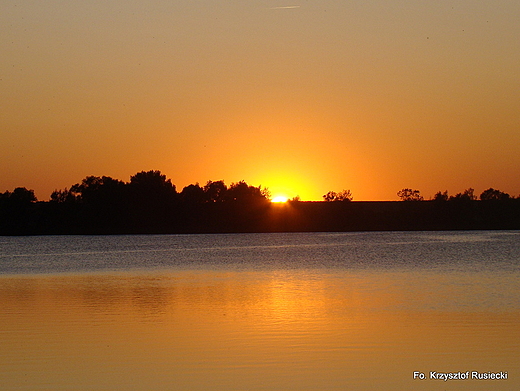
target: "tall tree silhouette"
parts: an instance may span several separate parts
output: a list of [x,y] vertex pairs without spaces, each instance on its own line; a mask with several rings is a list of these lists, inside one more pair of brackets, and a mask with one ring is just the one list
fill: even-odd
[[206,198],[204,190],[198,183],[194,184],[191,184],[183,188],[180,194],[180,197],[183,202],[193,204],[199,204],[205,202]]
[[35,223],[33,212],[35,208],[37,199],[33,190],[29,190],[24,187],[17,187],[11,192],[6,190],[4,193],[0,193],[0,234],[15,234],[19,235],[23,234],[30,233]]
[[7,191],[2,194],[0,194],[0,198],[5,202],[12,203],[10,204],[26,205],[33,202],[38,201],[33,190],[29,190],[24,187],[17,187],[11,192]]
[[484,201],[502,201],[510,199],[510,195],[499,190],[493,189],[494,188],[489,188],[481,193],[480,195],[480,199]]
[[131,207],[131,213],[134,220],[132,224],[136,227],[142,227],[142,231],[147,232],[158,232],[167,231],[172,222],[178,197],[175,185],[159,171],[150,170],[152,171],[141,171],[130,178],[129,188]]
[[257,202],[268,201],[269,194],[267,189],[262,189],[261,186],[257,187],[251,186],[247,184],[247,183],[243,180],[236,183],[232,183],[225,193],[225,199],[229,201],[248,202]]
[[227,191],[227,187],[223,180],[215,181],[210,180],[206,184],[203,189],[205,193],[206,200],[209,202],[220,202],[224,200],[226,191]]

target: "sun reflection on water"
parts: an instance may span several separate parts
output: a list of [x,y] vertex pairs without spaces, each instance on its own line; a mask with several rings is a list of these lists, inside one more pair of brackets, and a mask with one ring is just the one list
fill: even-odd
[[[520,386],[514,363],[520,360],[520,311],[515,307],[496,312],[487,307],[479,307],[468,298],[465,307],[443,306],[449,299],[434,290],[436,280],[452,287],[451,297],[465,296],[461,276],[440,276],[419,277],[415,283],[409,273],[383,273],[306,270],[271,270],[266,272],[189,271],[142,273],[105,273],[81,275],[2,278],[0,289],[0,341],[4,353],[0,358],[0,378],[7,389],[19,387],[23,378],[26,390],[48,385],[81,384],[87,388],[126,390],[162,389],[166,390],[257,389],[410,389],[415,387],[411,375],[414,370],[471,369],[511,371],[508,386]],[[490,384],[468,383],[475,390]],[[422,389],[433,389],[437,384],[428,383]],[[474,291],[479,298],[490,292]],[[482,289],[492,289],[483,279]]]

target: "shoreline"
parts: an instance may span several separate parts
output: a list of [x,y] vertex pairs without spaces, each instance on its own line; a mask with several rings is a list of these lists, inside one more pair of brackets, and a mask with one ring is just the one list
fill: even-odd
[[291,201],[280,204],[267,202],[257,203],[204,203],[192,205],[182,204],[155,205],[154,209],[145,211],[132,208],[112,208],[107,205],[69,204],[42,202],[31,203],[21,208],[4,209],[0,211],[0,236],[53,235],[91,235],[235,233],[304,232],[361,232],[384,231],[449,231],[472,230],[520,230],[520,198],[505,201],[363,201]]

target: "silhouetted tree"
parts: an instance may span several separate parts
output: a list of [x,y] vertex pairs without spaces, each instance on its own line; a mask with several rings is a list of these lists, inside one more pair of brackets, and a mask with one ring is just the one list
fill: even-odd
[[9,202],[9,203],[23,205],[38,201],[36,197],[33,190],[29,190],[24,187],[17,187],[11,192],[7,191],[3,194],[3,198]]
[[223,180],[213,181],[209,180],[206,184],[203,189],[205,194],[206,200],[209,202],[220,202],[224,200],[226,191],[227,191],[227,187]]
[[130,177],[130,182],[128,185],[131,225],[141,232],[166,232],[176,219],[174,215],[177,204],[178,198],[175,185],[158,170],[152,170],[148,171],[142,171]]
[[70,190],[76,199],[75,203],[79,205],[78,213],[84,225],[93,232],[100,233],[110,233],[119,231],[127,227],[129,223],[130,200],[128,190],[128,185],[122,181],[105,176],[100,177],[96,176],[87,176],[81,183],[73,185]]
[[164,206],[173,202],[177,199],[178,194],[177,194],[175,185],[170,182],[172,181],[159,171],[150,170],[152,171],[143,171],[131,176],[129,186],[131,197],[135,207],[139,208],[144,207],[150,209],[157,209],[160,205]]
[[351,201],[354,199],[350,190],[342,190],[341,192],[337,193],[333,191],[329,191],[327,194],[323,195],[324,200],[328,202],[337,201]]
[[323,195],[324,200],[328,202],[329,202],[333,201],[336,197],[337,193],[334,191],[330,191]]
[[87,204],[103,204],[117,202],[123,202],[124,195],[125,183],[122,181],[105,176],[100,177],[94,176],[88,176],[80,183],[76,184],[71,187],[70,191],[65,190],[61,191],[56,191],[51,194],[51,201],[53,198],[60,203],[60,199],[64,199],[73,202],[81,202]]
[[183,188],[180,194],[181,199],[183,202],[195,204],[205,202],[205,194],[204,189],[200,187],[198,183],[194,184],[191,184]]
[[496,190],[492,188],[489,188],[481,193],[479,198],[483,201],[493,201],[491,200],[500,201],[507,200],[511,198],[510,195],[499,190]]
[[421,195],[419,190],[414,190],[407,188],[405,188],[397,192],[397,196],[402,200],[400,201],[422,201],[423,199],[422,195]]
[[34,233],[34,230],[37,225],[38,216],[34,213],[37,206],[36,202],[37,200],[33,190],[29,190],[24,187],[17,187],[12,192],[6,191],[0,194],[0,234],[12,234],[21,235]]
[[448,195],[448,191],[447,190],[443,192],[440,191],[435,194],[433,200],[436,201],[448,201],[449,197]]
[[96,197],[96,193],[100,188],[103,184],[103,180],[101,177],[93,176],[88,176],[83,179],[81,183],[76,184],[71,187],[70,192],[75,195],[77,200],[80,202],[88,202]]
[[51,202],[60,203],[73,203],[78,201],[77,194],[76,194],[66,188],[62,190],[57,190],[57,189],[52,192],[50,198]]
[[474,189],[472,188],[468,188],[462,193],[458,193],[454,196],[450,196],[449,200],[469,201],[472,201],[477,199],[477,198],[474,194]]
[[271,199],[272,195],[270,191],[267,187],[261,188],[259,185],[260,192],[262,197],[265,201],[269,201]]
[[167,179],[165,174],[164,176],[159,170],[151,170],[149,171],[142,171],[136,174],[130,178],[130,184],[134,189],[145,192],[150,194],[155,192],[159,192],[159,194],[173,195],[176,194],[176,190],[175,185],[172,184],[170,179]]
[[243,180],[236,183],[232,183],[225,193],[225,199],[228,201],[252,202],[257,201],[268,201],[269,193],[267,189],[262,189],[261,186],[256,187],[254,186],[250,186]]

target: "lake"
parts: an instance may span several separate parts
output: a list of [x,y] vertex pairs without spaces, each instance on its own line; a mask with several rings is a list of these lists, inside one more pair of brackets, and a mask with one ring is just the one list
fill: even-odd
[[0,388],[8,390],[460,390],[519,390],[520,382],[520,231],[462,231],[450,232],[284,233],[260,234],[0,237]]

